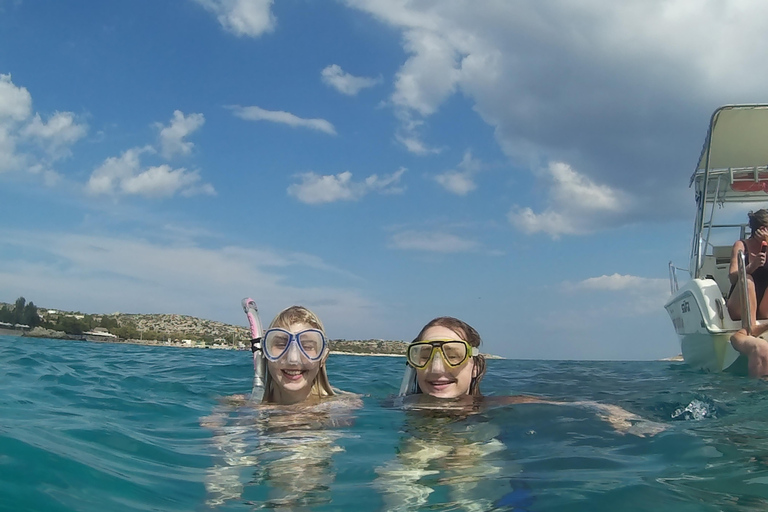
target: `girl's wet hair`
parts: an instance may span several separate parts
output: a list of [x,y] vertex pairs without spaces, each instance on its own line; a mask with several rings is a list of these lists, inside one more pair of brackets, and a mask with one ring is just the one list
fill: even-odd
[[270,324],[268,328],[275,328],[288,329],[292,324],[302,323],[306,324],[325,333],[325,331],[322,323],[315,313],[302,306],[296,305],[287,308],[277,314]]
[[[451,330],[463,340],[469,343],[470,346],[479,348],[482,341],[478,332],[471,326],[463,321],[453,317],[438,317],[426,324],[412,342],[414,342],[422,340],[427,330],[432,327],[440,326]],[[482,379],[486,371],[486,361],[483,355],[473,356],[475,367],[474,371],[477,375],[472,378],[468,394],[475,396],[482,396],[479,386]]]
[[748,215],[749,221],[749,226],[753,235],[760,227],[768,226],[768,209],[761,209],[754,212],[749,211]]

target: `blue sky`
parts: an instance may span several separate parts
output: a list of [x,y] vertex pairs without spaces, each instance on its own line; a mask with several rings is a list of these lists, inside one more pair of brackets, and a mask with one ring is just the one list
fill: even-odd
[[253,296],[266,322],[280,309],[298,302],[318,312],[332,338],[411,339],[428,320],[441,314],[460,317],[479,329],[487,351],[514,358],[575,359],[655,359],[679,353],[677,339],[662,306],[668,295],[667,261],[686,267],[695,202],[687,183],[697,160],[712,111],[721,104],[766,101],[766,3],[746,0],[505,1],[305,0],[210,0],[109,2],[0,0],[0,293],[0,300],[10,302],[22,295],[42,306],[89,312],[178,313],[245,325],[239,299]]

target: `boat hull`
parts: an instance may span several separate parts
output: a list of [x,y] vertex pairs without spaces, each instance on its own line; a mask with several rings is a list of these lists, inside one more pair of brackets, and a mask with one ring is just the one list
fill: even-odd
[[680,289],[665,305],[679,339],[683,359],[690,366],[713,372],[741,369],[744,365],[740,355],[730,344],[730,336],[740,328],[740,322],[733,321],[728,314],[721,292],[715,281],[711,279],[693,279]]

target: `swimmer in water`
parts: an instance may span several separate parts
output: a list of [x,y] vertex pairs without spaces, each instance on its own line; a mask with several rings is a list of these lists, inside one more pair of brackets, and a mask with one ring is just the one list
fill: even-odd
[[617,406],[588,401],[570,402],[555,401],[529,395],[484,397],[480,390],[480,383],[486,372],[486,360],[479,350],[481,339],[477,331],[467,323],[453,317],[438,317],[427,323],[407,349],[407,365],[400,392],[401,397],[423,394],[433,398],[450,400],[432,400],[418,405],[418,408],[456,410],[477,410],[479,405],[502,405],[526,403],[539,403],[557,405],[577,405],[596,410],[599,416],[623,433],[631,433],[639,436],[652,435],[664,429],[663,425],[650,422]]
[[330,351],[325,335],[323,324],[313,312],[301,306],[292,306],[280,312],[272,321],[262,338],[262,350],[267,369],[262,403],[285,405],[291,405],[301,403],[317,403],[323,398],[343,393],[331,387],[327,375],[325,363]]
[[209,493],[208,504],[213,507],[240,498],[246,486],[265,486],[270,490],[265,505],[277,509],[320,504],[328,500],[328,490],[335,477],[332,459],[333,454],[343,450],[336,441],[346,434],[333,428],[351,424],[354,420],[353,411],[363,405],[360,396],[331,387],[325,365],[330,351],[322,322],[313,312],[303,306],[292,306],[280,312],[271,322],[268,329],[262,334],[254,302],[246,298],[242,304],[251,324],[253,357],[255,371],[253,392],[249,400],[244,394],[228,398],[224,405],[202,420],[202,424],[213,431],[213,447],[219,455],[218,461],[208,472],[206,487]]
[[[438,317],[426,324],[407,348],[407,365],[400,392],[400,396],[417,395],[426,395],[441,399],[452,399],[450,403],[458,405],[475,405],[484,400],[479,386],[487,370],[485,357],[479,352],[481,337],[472,326],[454,317]],[[548,402],[535,396],[523,396],[494,397],[494,401],[504,403]],[[440,407],[441,402],[432,401],[436,406]],[[441,404],[447,406],[447,401]]]
[[525,482],[514,482],[512,492],[500,493],[500,487],[485,487],[489,479],[513,479],[523,470],[503,455],[507,448],[498,438],[501,428],[478,413],[489,407],[528,403],[578,406],[593,410],[620,433],[629,433],[642,437],[661,432],[666,426],[646,420],[617,406],[584,401],[567,403],[531,396],[483,397],[479,386],[487,370],[485,358],[479,351],[481,339],[477,331],[467,323],[452,317],[438,317],[426,324],[406,350],[407,365],[398,401],[408,413],[396,458],[377,468],[378,479],[376,483],[388,510],[407,511],[422,510],[437,504],[429,503],[431,494],[440,487],[447,487],[447,495],[451,501],[440,506],[470,510],[494,510],[510,506],[525,508],[534,498],[526,489]]

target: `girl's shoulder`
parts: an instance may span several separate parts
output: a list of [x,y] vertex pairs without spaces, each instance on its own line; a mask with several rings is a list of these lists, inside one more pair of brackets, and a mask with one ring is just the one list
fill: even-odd
[[333,388],[334,396],[327,397],[323,401],[323,403],[327,403],[329,407],[342,407],[350,409],[362,408],[363,404],[361,395],[354,393],[341,390],[337,388]]

